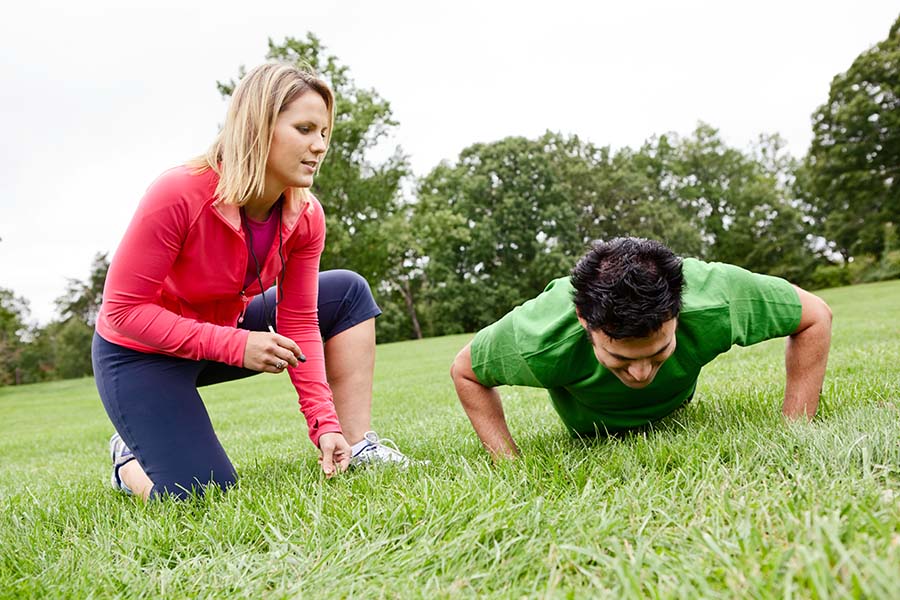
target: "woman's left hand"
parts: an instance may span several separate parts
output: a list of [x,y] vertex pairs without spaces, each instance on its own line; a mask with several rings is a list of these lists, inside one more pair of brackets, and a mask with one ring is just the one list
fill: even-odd
[[301,353],[299,346],[291,339],[275,333],[252,331],[249,335],[246,343],[243,364],[244,368],[262,372],[279,373],[289,366],[295,368],[298,364],[298,358]]
[[320,452],[319,461],[326,477],[330,478],[337,472],[344,472],[349,465],[351,452],[351,448],[342,434],[337,432],[330,432],[321,434],[318,441]]

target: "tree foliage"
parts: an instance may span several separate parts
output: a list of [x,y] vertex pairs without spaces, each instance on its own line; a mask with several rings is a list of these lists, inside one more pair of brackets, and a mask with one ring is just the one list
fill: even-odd
[[[900,277],[900,244],[896,228],[900,219],[900,18],[883,41],[860,55],[846,72],[833,78],[828,100],[813,115],[814,139],[808,156],[802,162],[789,155],[779,135],[764,135],[747,151],[728,146],[715,128],[702,122],[687,137],[669,133],[651,137],[640,148],[611,150],[570,135],[549,132],[535,139],[515,137],[468,146],[454,162],[442,162],[403,193],[411,169],[399,147],[388,154],[379,151],[397,125],[388,102],[374,90],[358,87],[345,67],[312,35],[270,44],[266,58],[311,67],[332,85],[336,101],[336,122],[329,151],[312,190],[325,206],[328,234],[322,269],[349,268],[367,278],[384,313],[378,321],[379,340],[387,341],[477,330],[541,291],[551,279],[566,275],[591,240],[631,235],[661,240],[678,254],[732,263],[759,272],[779,275],[801,285],[824,287]],[[28,325],[28,301],[0,287],[0,385],[91,374],[90,343],[109,263],[105,254],[96,254],[87,280],[71,279],[57,303],[59,318],[41,328]],[[216,82],[223,96],[231,95],[236,82]],[[838,253],[844,256],[843,264],[828,262]]]
[[740,265],[754,271],[776,274],[795,279],[803,273],[816,258],[812,250],[808,215],[810,208],[798,195],[795,184],[796,159],[786,153],[783,140],[778,135],[761,136],[754,149],[748,152],[727,146],[715,128],[702,123],[685,139],[671,133],[647,142],[635,159],[650,175],[656,187],[647,192],[645,199],[665,198],[665,206],[678,213],[696,235],[675,230],[667,235],[664,231],[655,235],[661,240],[671,236],[670,246],[679,253]]
[[625,148],[615,153],[570,136],[548,133],[538,139],[510,138],[487,144],[476,144],[464,150],[455,164],[441,164],[421,181],[413,224],[427,260],[420,297],[429,335],[476,330],[540,292],[551,279],[566,275],[591,240],[627,236],[649,237],[663,241],[680,254],[734,263],[757,271],[797,278],[815,258],[810,248],[803,203],[794,198],[792,171],[796,162],[783,152],[783,144],[777,136],[762,137],[754,154],[728,147],[713,128],[701,123],[693,134],[685,139],[671,134],[650,139],[638,152]]
[[26,336],[28,328],[27,321],[30,313],[29,304],[25,298],[18,296],[11,290],[4,288],[0,288],[0,385],[4,385],[22,382],[22,374],[19,368],[22,354],[27,344]]
[[97,253],[93,260],[89,277],[86,281],[72,278],[68,279],[67,288],[65,294],[56,299],[56,305],[62,320],[76,319],[91,327],[95,324],[102,300],[102,296],[109,265],[107,253]]
[[102,298],[102,292],[109,264],[105,253],[99,253],[94,257],[90,274],[86,280],[69,279],[66,293],[57,299],[58,318],[43,326],[36,326],[28,323],[29,311],[28,302],[23,298],[15,296],[10,290],[0,289],[0,385],[32,383],[56,379],[86,376],[92,374],[91,347],[94,326]]
[[520,303],[545,286],[549,277],[565,268],[566,258],[581,241],[577,232],[578,208],[563,196],[559,164],[563,158],[553,150],[571,142],[552,134],[540,139],[509,138],[490,144],[476,144],[464,150],[455,165],[443,164],[434,169],[419,185],[415,227],[428,260],[426,274],[429,284],[427,300],[434,309],[429,314],[430,332],[441,333],[470,331],[490,321],[504,308]]
[[818,209],[819,220],[824,224],[823,235],[836,242],[838,251],[846,258],[863,253],[878,255],[884,251],[884,224],[900,220],[900,93],[900,17],[890,29],[887,38],[859,56],[846,72],[836,75],[832,81],[828,100],[813,113],[813,140],[807,161],[810,173],[810,187]]

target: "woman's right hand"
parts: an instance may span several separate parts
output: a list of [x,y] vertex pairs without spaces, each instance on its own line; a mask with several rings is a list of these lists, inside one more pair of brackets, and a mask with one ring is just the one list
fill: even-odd
[[293,340],[277,333],[253,331],[249,333],[244,353],[243,367],[249,369],[262,372],[281,373],[287,366],[296,367],[299,363],[298,358],[301,354],[300,348]]

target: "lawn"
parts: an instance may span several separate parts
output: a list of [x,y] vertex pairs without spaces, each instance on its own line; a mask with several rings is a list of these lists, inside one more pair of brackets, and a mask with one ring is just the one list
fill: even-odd
[[234,490],[183,503],[164,501],[147,505],[109,489],[106,443],[112,431],[90,379],[0,389],[0,597],[313,597],[758,597],[763,598],[900,597],[900,281],[822,291],[835,313],[832,353],[819,415],[812,424],[787,424],[780,418],[783,340],[730,351],[704,370],[695,402],[648,430],[613,439],[577,440],[568,437],[542,391],[522,388],[502,389],[509,425],[523,452],[522,459],[492,466],[457,402],[448,374],[450,361],[469,335],[379,346],[375,394],[375,427],[410,455],[432,461],[428,468],[367,470],[324,480],[287,376],[262,376],[209,388],[203,393],[220,437],[242,477]]

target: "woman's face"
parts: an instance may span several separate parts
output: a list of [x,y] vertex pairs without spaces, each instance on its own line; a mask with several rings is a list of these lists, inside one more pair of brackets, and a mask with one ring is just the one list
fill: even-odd
[[326,149],[325,141],[329,122],[329,112],[323,98],[311,89],[289,103],[277,117],[266,167],[267,186],[308,188],[312,185],[315,172]]

